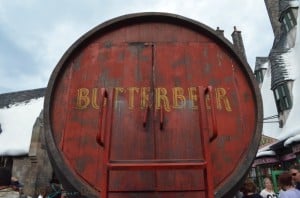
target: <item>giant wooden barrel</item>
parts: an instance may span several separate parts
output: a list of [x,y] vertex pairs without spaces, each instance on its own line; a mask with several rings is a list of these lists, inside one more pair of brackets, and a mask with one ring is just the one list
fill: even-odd
[[96,27],[77,40],[65,53],[52,73],[46,92],[44,109],[45,129],[48,153],[56,173],[60,180],[73,197],[129,198],[136,197],[146,198],[211,197],[208,192],[213,192],[214,197],[229,197],[239,186],[251,166],[256,154],[261,134],[262,124],[262,105],[260,93],[248,64],[243,61],[227,40],[217,35],[215,31],[203,24],[181,16],[164,13],[140,13],[122,16],[108,21]]

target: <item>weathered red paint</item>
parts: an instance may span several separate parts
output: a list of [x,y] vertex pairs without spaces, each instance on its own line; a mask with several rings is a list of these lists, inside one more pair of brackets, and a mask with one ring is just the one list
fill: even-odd
[[254,158],[258,147],[261,130],[262,108],[260,95],[248,65],[240,59],[227,41],[217,36],[214,31],[200,23],[175,15],[159,13],[144,13],[124,16],[107,22],[90,31],[70,48],[59,62],[50,79],[45,100],[45,123],[49,154],[57,172],[67,189],[75,189],[81,193],[82,197],[164,197],[212,197],[212,191],[215,197],[222,197],[231,193],[247,172]]

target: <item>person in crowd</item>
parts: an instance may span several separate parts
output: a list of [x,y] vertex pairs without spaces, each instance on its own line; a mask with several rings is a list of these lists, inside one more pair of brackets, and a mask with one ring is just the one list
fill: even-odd
[[23,187],[21,183],[20,183],[16,177],[12,177],[11,180],[11,186],[15,191],[19,191],[19,189]]
[[19,192],[15,191],[11,186],[11,174],[10,170],[4,167],[0,167],[0,198],[19,198]]
[[289,168],[289,171],[292,176],[292,180],[295,186],[299,191],[300,189],[300,172],[299,174],[300,169],[300,165],[298,164],[294,165]]
[[300,191],[295,188],[292,182],[292,175],[288,172],[284,172],[280,174],[278,179],[279,185],[281,188],[281,190],[279,194],[279,198],[300,198]]
[[239,190],[239,192],[238,190],[233,198],[243,198],[243,194],[241,190]]
[[242,188],[243,194],[243,198],[262,198],[262,196],[257,193],[257,187],[255,183],[249,178],[247,178],[244,183]]
[[264,189],[260,192],[260,195],[264,198],[276,198],[278,197],[276,193],[274,191],[272,182],[270,178],[266,177],[266,179],[265,177],[263,181],[264,185]]

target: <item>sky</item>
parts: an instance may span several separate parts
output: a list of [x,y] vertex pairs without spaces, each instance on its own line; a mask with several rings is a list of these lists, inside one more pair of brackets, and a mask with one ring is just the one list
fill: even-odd
[[126,14],[142,12],[166,12],[180,15],[200,22],[214,29],[218,27],[224,30],[225,37],[231,41],[231,34],[235,25],[240,32],[241,30],[248,61],[253,70],[256,56],[268,56],[274,38],[265,5],[264,0],[224,0],[220,1],[198,0],[95,0],[62,0],[58,1],[50,0],[0,0],[0,94],[5,93],[38,88],[46,87],[48,83],[50,76],[56,65],[66,50],[81,36],[96,26],[110,19]]

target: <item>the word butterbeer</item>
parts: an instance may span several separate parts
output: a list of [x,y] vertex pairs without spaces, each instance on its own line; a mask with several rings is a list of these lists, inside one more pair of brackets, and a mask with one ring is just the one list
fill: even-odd
[[[165,111],[169,112],[173,109],[184,109],[188,108],[193,109],[198,109],[198,102],[197,87],[190,87],[185,90],[184,88],[180,87],[174,87],[168,90],[167,88],[162,87],[158,87],[154,88],[154,106],[150,102],[150,94],[151,92],[150,87],[117,87],[114,89],[115,93],[115,106],[116,108],[121,97],[125,97],[128,102],[128,109],[132,110],[136,108],[145,109],[149,107],[152,108],[159,109],[163,108]],[[89,108],[98,109],[102,108],[98,101],[100,101],[99,97],[101,97],[99,93],[100,88],[81,88],[77,89],[76,104],[76,109],[83,110]],[[215,99],[216,109],[220,110],[224,110],[228,112],[232,112],[232,106],[228,97],[226,89],[221,87],[212,89],[214,90],[213,99]],[[207,108],[210,108],[208,100],[212,99],[207,95],[205,98]]]

